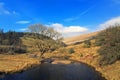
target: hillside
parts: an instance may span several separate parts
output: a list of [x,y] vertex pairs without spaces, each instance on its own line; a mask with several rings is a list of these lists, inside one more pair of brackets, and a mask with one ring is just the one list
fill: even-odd
[[63,41],[64,43],[69,44],[73,44],[74,43],[83,41],[91,38],[97,35],[99,32],[91,32],[93,33],[83,34],[81,35],[68,38],[65,38]]
[[[62,58],[72,61],[79,61],[87,64],[92,66],[98,71],[102,74],[102,76],[106,78],[106,80],[119,80],[120,78],[120,63],[119,59],[116,58],[113,58],[114,54],[116,56],[118,55],[119,58],[119,42],[120,41],[119,32],[120,29],[119,26],[115,26],[117,27],[112,27],[105,30],[100,33],[102,34],[97,34],[100,32],[88,33],[90,34],[85,34],[78,36],[65,39],[64,38],[64,42],[69,45],[56,51],[52,55],[48,54],[45,56],[51,57]],[[105,61],[109,63],[107,65],[101,66],[100,62],[99,62],[101,58],[101,56],[103,57],[103,61],[107,59],[109,60]],[[74,43],[82,41],[83,41],[85,40],[89,41],[90,43],[91,44],[84,42],[77,44],[74,45]],[[102,45],[96,46],[96,41],[102,43]],[[114,61],[112,64],[108,62],[111,60],[114,60],[116,59],[116,61]],[[100,51],[105,53],[103,54],[108,54],[106,55],[101,55],[99,51],[102,50]],[[94,37],[95,35],[96,37],[96,38],[88,40],[87,39]],[[109,50],[105,52],[104,52],[103,48],[104,46],[105,50]],[[86,44],[91,46],[87,47],[86,47]],[[103,44],[108,43],[107,46]],[[110,52],[112,51],[112,52],[111,54]],[[113,54],[112,58],[111,56]],[[108,37],[111,36],[113,37]],[[71,45],[68,44],[73,44]]]
[[[49,58],[62,59],[60,58],[71,61],[74,62],[72,61],[82,62],[92,66],[98,71],[102,74],[102,76],[106,78],[106,80],[119,80],[120,76],[119,74],[120,72],[120,61],[118,61],[110,65],[104,66],[99,66],[98,60],[100,56],[98,53],[98,51],[100,48],[100,46],[94,46],[94,40],[91,40],[92,45],[90,46],[92,47],[86,48],[84,47],[84,43],[75,45],[70,45],[66,47],[62,48],[59,49],[53,52],[52,53],[54,54],[48,53],[44,55],[46,58]],[[74,51],[72,54],[70,51],[72,48]]]
[[[103,45],[95,46],[96,42],[101,42],[99,43],[103,44],[103,40],[104,41],[107,40],[104,44],[112,41],[112,45],[108,45],[110,46],[104,50],[109,50],[103,54],[110,53],[112,49],[110,49],[114,46],[117,46],[115,47],[114,47],[112,53],[116,54],[113,51],[115,51],[115,49],[118,56],[119,52],[118,51],[120,50],[119,45],[118,46],[120,40],[119,33],[120,28],[118,27],[114,28],[110,28],[110,32],[109,30],[104,30],[109,32],[106,34],[107,35],[103,35],[97,34],[100,32],[95,32],[91,33],[73,37],[64,39],[64,42],[67,44],[71,44],[73,45],[63,46],[57,46],[60,44],[52,45],[55,44],[54,40],[48,37],[41,37],[41,36],[36,34],[36,36],[32,35],[27,35],[23,37],[20,38],[25,46],[26,46],[28,52],[25,53],[27,54],[14,54],[10,55],[10,54],[6,56],[5,54],[0,54],[0,65],[4,65],[0,67],[0,72],[3,72],[8,73],[21,71],[26,69],[27,68],[32,66],[33,65],[40,64],[39,61],[41,62],[41,60],[44,61],[48,62],[49,60],[53,60],[52,64],[59,64],[63,63],[66,64],[70,64],[74,62],[78,62],[87,64],[95,68],[102,76],[106,78],[106,80],[119,80],[120,78],[120,74],[119,76],[120,70],[120,62],[117,58],[116,61],[114,63],[107,65],[101,66],[99,63],[100,58],[101,56],[99,52],[99,50],[103,48]],[[48,49],[48,51],[44,52],[45,54],[40,57],[41,53],[43,53],[39,51],[43,51],[45,50]],[[75,43],[80,42],[84,40],[84,42],[77,44],[72,44]],[[112,57],[110,57],[108,63],[110,60],[111,59],[115,59]],[[108,55],[107,56],[104,60],[108,58],[110,56]],[[100,41],[98,40],[101,40],[101,36],[103,37],[102,41]],[[108,37],[110,35],[112,35],[112,37]],[[96,38],[91,38],[94,37]],[[109,35],[107,34],[109,33]],[[42,44],[42,48],[41,46]],[[104,51],[103,49],[102,51]],[[102,32],[103,34],[103,31]]]

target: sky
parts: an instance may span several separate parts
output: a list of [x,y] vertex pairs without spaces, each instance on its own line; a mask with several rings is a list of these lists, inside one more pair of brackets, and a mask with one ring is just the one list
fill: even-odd
[[32,24],[37,24],[39,23],[44,25],[48,27],[52,27],[59,32],[65,37],[69,37],[82,34],[85,33],[93,32],[115,24],[120,24],[120,0],[0,0],[0,29],[4,29],[4,31],[13,30],[17,31],[22,32],[26,31],[28,26],[29,26]]

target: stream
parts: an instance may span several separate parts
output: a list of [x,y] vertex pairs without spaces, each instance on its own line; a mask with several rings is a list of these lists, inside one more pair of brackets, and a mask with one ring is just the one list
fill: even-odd
[[17,73],[6,75],[2,78],[0,78],[0,80],[106,80],[100,76],[102,75],[100,74],[92,68],[91,67],[86,65],[87,64],[79,63],[63,64],[55,64],[46,63],[42,64],[35,68],[30,69],[20,73]]

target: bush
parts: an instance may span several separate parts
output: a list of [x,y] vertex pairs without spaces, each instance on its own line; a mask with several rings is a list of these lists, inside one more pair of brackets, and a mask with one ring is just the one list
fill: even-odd
[[24,47],[22,48],[13,48],[15,49],[14,52],[17,53],[26,53],[26,48]]
[[95,41],[99,41],[100,39],[100,43],[101,47],[98,51],[101,56],[99,60],[99,64],[102,65],[104,65],[111,64],[120,59],[120,27],[118,24],[117,26],[111,27],[110,27],[99,33],[98,37],[97,35],[97,40]]
[[100,38],[96,38],[96,40],[94,44],[94,46],[101,46],[103,41],[105,40],[101,38],[100,40]]
[[86,40],[85,42],[84,40],[84,48],[87,48],[91,47],[91,43],[90,40]]
[[21,53],[25,53],[26,51],[24,47],[24,49],[22,48],[18,48],[11,46],[0,46],[0,54],[12,54]]
[[101,32],[95,37],[95,41],[94,45],[97,46],[101,46],[103,43],[104,45],[105,37],[106,32],[105,34],[103,30],[102,32]]
[[7,53],[12,54],[13,52],[13,47],[9,46],[0,46],[0,54],[9,54]]
[[83,57],[83,54],[80,53],[80,57]]
[[82,40],[81,42],[77,42],[73,43],[73,45],[77,45],[83,43]]
[[73,48],[70,48],[68,51],[69,54],[71,54],[75,52]]

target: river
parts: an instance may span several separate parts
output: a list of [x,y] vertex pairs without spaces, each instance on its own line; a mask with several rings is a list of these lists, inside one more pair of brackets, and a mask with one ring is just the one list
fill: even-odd
[[87,64],[79,63],[63,64],[55,64],[45,63],[38,66],[38,67],[27,70],[21,73],[15,73],[10,75],[9,73],[9,75],[5,75],[5,77],[1,78],[0,79],[1,80],[106,80],[104,79],[103,79],[99,73],[89,66],[85,65]]

